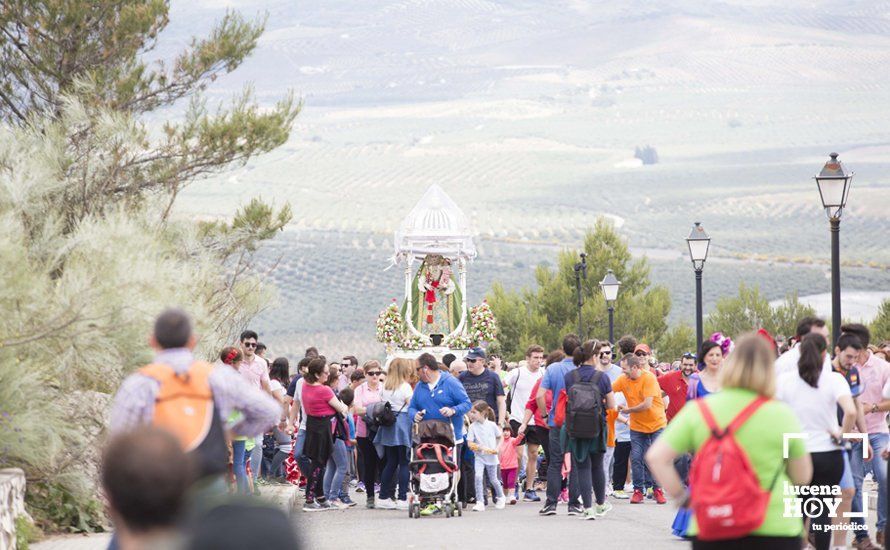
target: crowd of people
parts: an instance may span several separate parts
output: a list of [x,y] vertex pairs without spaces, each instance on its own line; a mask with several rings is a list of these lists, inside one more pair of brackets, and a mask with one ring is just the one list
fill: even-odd
[[[793,338],[776,340],[764,330],[741,337],[736,344],[719,333],[671,363],[657,361],[649,345],[626,335],[614,343],[567,334],[560,349],[549,352],[539,345],[529,346],[522,361],[511,365],[477,347],[460,356],[423,353],[416,358],[394,358],[389,364],[347,356],[333,362],[309,347],[292,374],[287,358],[268,359],[255,331],[244,330],[237,344],[222,349],[214,366],[194,359],[194,338],[186,314],[173,309],[159,316],[152,342],[158,352],[154,362],[125,380],[113,404],[111,432],[122,438],[139,426],[152,425],[168,429],[191,459],[192,494],[261,493],[264,483],[300,484],[303,488],[303,512],[353,508],[360,493],[368,509],[408,510],[411,495],[412,428],[422,420],[443,420],[453,428],[458,500],[470,511],[498,510],[521,501],[540,503],[540,516],[553,516],[563,502],[569,514],[588,521],[606,517],[615,501],[626,500],[633,505],[679,503],[675,521],[664,528],[693,541],[693,547],[831,548],[844,547],[851,529],[856,549],[882,548],[887,511],[887,413],[890,409],[890,344],[871,346],[869,330],[861,324],[845,324],[833,350],[824,320],[803,318]],[[717,497],[707,470],[714,445],[727,444],[729,434],[737,446],[725,452],[739,457],[739,472],[725,487],[749,481],[748,490],[762,495],[763,508],[749,528],[714,540],[714,525],[703,515],[704,503]],[[807,521],[786,512],[787,487],[840,487],[837,518],[824,513]],[[879,487],[874,542],[863,517],[853,518],[850,529],[839,528],[844,511],[863,512],[863,482],[869,474]],[[442,506],[433,501],[419,515],[442,514]],[[126,516],[117,513],[116,524],[127,526]]]

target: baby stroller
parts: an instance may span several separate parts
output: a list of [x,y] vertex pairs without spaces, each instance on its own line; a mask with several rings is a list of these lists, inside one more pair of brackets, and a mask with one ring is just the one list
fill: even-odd
[[419,518],[421,509],[432,504],[439,506],[446,518],[456,515],[462,516],[462,505],[457,499],[457,489],[460,473],[454,457],[455,435],[451,422],[439,420],[423,420],[414,424],[413,428],[411,458],[409,465],[412,497],[409,504],[409,517]]

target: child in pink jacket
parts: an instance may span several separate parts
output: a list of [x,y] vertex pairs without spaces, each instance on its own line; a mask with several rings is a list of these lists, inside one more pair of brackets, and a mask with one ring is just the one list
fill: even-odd
[[499,447],[498,452],[500,460],[500,471],[505,495],[509,495],[509,504],[516,504],[515,489],[519,465],[518,455],[516,447],[521,443],[522,437],[514,438],[508,425],[503,431],[503,439]]

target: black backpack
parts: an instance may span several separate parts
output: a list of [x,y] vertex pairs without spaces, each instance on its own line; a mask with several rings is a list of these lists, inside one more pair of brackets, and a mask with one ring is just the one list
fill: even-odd
[[566,411],[565,416],[566,428],[569,436],[576,439],[594,439],[601,436],[604,422],[604,416],[603,396],[599,386],[600,377],[604,374],[599,371],[595,371],[593,376],[587,381],[583,381],[577,370],[574,370],[572,374],[574,382],[567,394]]
[[375,409],[374,423],[379,426],[389,427],[396,423],[397,414],[402,412],[405,406],[405,403],[397,412],[393,412],[391,403],[387,401],[380,407]]

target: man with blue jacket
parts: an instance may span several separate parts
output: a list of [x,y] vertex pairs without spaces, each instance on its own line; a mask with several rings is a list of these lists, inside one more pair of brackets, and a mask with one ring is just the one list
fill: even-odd
[[[438,362],[434,356],[428,353],[424,353],[417,358],[418,364],[417,371],[420,381],[415,388],[411,401],[408,408],[408,413],[413,416],[415,422],[426,419],[450,420],[455,431],[455,444],[454,455],[455,461],[458,467],[463,445],[463,421],[465,414],[471,409],[471,402],[461,382],[451,375],[438,369]],[[422,512],[426,516],[436,511],[434,506]]]

